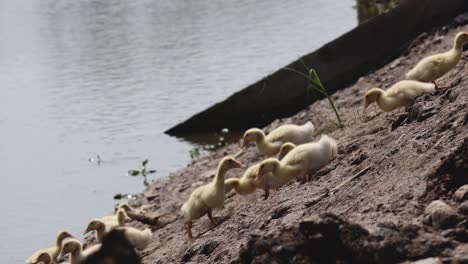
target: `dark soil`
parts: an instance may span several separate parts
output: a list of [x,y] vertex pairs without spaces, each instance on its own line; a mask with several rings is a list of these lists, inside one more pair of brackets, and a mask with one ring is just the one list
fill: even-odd
[[[452,229],[440,231],[423,224],[424,209],[432,200],[440,199],[457,208],[461,203],[454,200],[452,195],[458,187],[468,183],[468,56],[466,52],[458,66],[438,82],[440,86],[462,77],[461,83],[446,91],[418,98],[409,114],[401,110],[386,114],[374,107],[369,108],[367,122],[362,122],[356,112],[363,107],[362,97],[366,90],[374,86],[385,88],[404,78],[404,74],[424,56],[449,49],[457,32],[468,31],[468,25],[424,34],[415,40],[410,49],[384,67],[361,78],[353,85],[336,93],[332,97],[345,123],[341,129],[334,125],[335,116],[327,100],[318,101],[292,117],[274,121],[266,130],[288,123],[302,124],[311,119],[319,132],[326,133],[337,139],[339,146],[339,157],[318,173],[318,179],[304,185],[293,182],[270,194],[270,198],[264,202],[261,190],[250,196],[240,196],[232,192],[228,194],[224,210],[217,210],[213,213],[220,224],[214,228],[206,217],[197,220],[193,229],[195,240],[189,241],[183,229],[183,220],[178,211],[193,189],[212,180],[218,162],[224,155],[233,155],[239,151],[239,144],[230,145],[196,161],[178,172],[153,184],[139,196],[135,203],[142,210],[154,213],[173,213],[160,219],[160,223],[155,226],[154,241],[142,254],[144,263],[177,263],[181,262],[204,263],[315,263],[331,262],[348,263],[391,263],[437,257],[443,262],[468,261],[467,224],[463,222]],[[238,158],[242,162],[251,166],[262,158],[252,146]],[[333,193],[329,191],[368,166],[365,172]],[[240,177],[244,171],[232,170],[228,177]]]

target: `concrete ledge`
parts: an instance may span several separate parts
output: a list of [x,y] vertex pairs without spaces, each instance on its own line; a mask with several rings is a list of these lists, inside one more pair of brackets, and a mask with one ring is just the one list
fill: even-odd
[[[354,29],[315,51],[302,57],[306,64],[316,68],[326,88],[331,93],[343,88],[355,81],[362,75],[383,65],[396,56],[409,45],[412,40],[420,34],[436,26],[445,25],[454,19],[456,15],[468,11],[468,0],[406,0],[394,9],[367,22],[360,25]],[[295,73],[281,69],[238,92],[170,129],[166,133],[173,135],[218,131],[222,128],[226,127],[232,130],[239,130],[254,126],[262,127],[277,118],[289,116],[308,106],[315,101],[313,97],[308,97],[305,89],[307,80]],[[303,71],[300,61],[296,61],[286,66]]]

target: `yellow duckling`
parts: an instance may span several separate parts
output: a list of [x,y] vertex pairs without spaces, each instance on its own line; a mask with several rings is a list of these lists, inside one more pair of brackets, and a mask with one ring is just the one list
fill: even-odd
[[36,258],[37,260],[38,255],[44,252],[48,252],[52,257],[53,260],[55,260],[59,254],[62,248],[62,242],[64,239],[72,237],[73,236],[69,233],[65,231],[59,231],[57,235],[56,240],[56,244],[48,248],[42,249],[35,252],[26,260],[26,263],[35,263],[33,262]]
[[260,163],[258,163],[252,166],[251,166],[246,170],[241,178],[230,178],[225,180],[225,193],[229,193],[232,189],[235,189],[236,193],[240,194],[241,195],[247,195],[253,193],[254,193],[257,188],[258,184],[259,183],[255,182],[258,170]]
[[97,242],[101,243],[105,234],[106,234],[116,227],[121,227],[125,225],[125,221],[129,219],[124,210],[120,208],[117,212],[118,221],[115,223],[104,222],[102,219],[96,218],[91,220],[88,225],[84,232],[84,234],[86,234],[92,231],[96,231],[96,238]]
[[131,220],[128,216],[126,212],[126,209],[122,208],[116,211],[115,216],[111,216],[104,218],[106,219],[101,218],[108,228],[112,228],[120,226],[124,226],[125,222]]
[[89,247],[84,250],[83,251],[81,242],[76,239],[70,238],[68,239],[63,241],[62,250],[58,258],[62,259],[65,255],[70,254],[70,264],[80,264],[85,261],[88,256],[94,253],[100,249],[101,245],[102,244],[97,244]]
[[385,112],[390,112],[398,108],[405,107],[410,107],[414,102],[415,98],[423,94],[428,93],[432,93],[436,91],[436,86],[432,83],[425,83],[416,81],[408,80],[404,80],[399,82],[398,82],[385,91],[379,88],[372,88],[366,92],[365,97],[364,111],[374,102]]
[[105,222],[118,222],[118,214],[119,210],[124,210],[125,213],[133,210],[128,203],[129,202],[124,202],[120,203],[114,215],[104,216],[100,218]]
[[284,125],[277,128],[272,131],[266,136],[264,132],[257,128],[253,128],[248,130],[244,133],[243,140],[243,147],[247,146],[249,142],[255,142],[259,151],[264,155],[269,157],[277,154],[282,144],[287,142],[291,142],[297,145],[313,141],[313,134],[315,129],[313,124],[309,121],[305,124],[300,126],[292,124]]
[[123,230],[125,236],[133,247],[140,251],[146,248],[150,243],[152,239],[153,235],[152,231],[148,228],[141,230],[131,227],[118,227],[117,230]]
[[[257,163],[246,170],[242,177],[238,178],[230,178],[225,180],[225,192],[227,193],[234,189],[238,194],[243,195],[248,195],[254,193],[256,189],[260,189],[264,190],[264,199],[266,200],[269,196],[269,189],[277,189],[283,185],[275,183],[279,183],[275,178],[273,174],[269,173],[260,179],[261,178],[257,178],[258,170],[260,166],[260,163]],[[291,150],[296,146],[289,142],[283,144],[278,155],[278,159],[280,160]]]
[[212,210],[216,208],[223,208],[225,195],[224,177],[227,171],[232,168],[237,168],[246,167],[242,163],[231,157],[225,157],[220,162],[218,166],[216,175],[213,181],[210,183],[199,187],[194,190],[187,201],[181,206],[181,211],[186,220],[186,225],[189,238],[192,239],[193,237],[191,230],[193,220],[197,219],[206,214],[214,225],[217,225],[212,215]]
[[151,230],[147,228],[142,231],[132,227],[125,227],[121,226],[113,228],[106,226],[105,222],[100,219],[93,219],[88,225],[84,233],[86,234],[92,231],[96,231],[96,240],[100,243],[102,243],[104,236],[112,230],[115,229],[119,230],[123,230],[126,237],[129,241],[135,248],[139,250],[143,250],[150,243],[152,238],[152,234]]
[[274,174],[270,179],[273,180],[271,184],[268,179],[268,186],[273,185],[278,188],[287,183],[291,180],[296,177],[302,178],[304,183],[311,180],[311,175],[331,162],[337,155],[337,144],[334,139],[326,135],[322,135],[319,141],[300,145],[294,148],[280,161],[275,158],[270,158],[265,160],[260,163],[260,167],[257,175],[260,179],[269,173]]
[[52,264],[53,257],[52,256],[49,252],[43,250],[38,252],[38,256],[30,263],[33,263]]
[[287,142],[282,145],[278,154],[278,160],[282,160],[290,151],[296,147],[296,145],[290,142]]
[[434,82],[440,78],[448,72],[457,65],[460,60],[462,56],[462,48],[464,44],[468,43],[468,32],[459,32],[455,37],[453,47],[448,51],[441,53],[432,55],[425,58],[418,62],[416,66],[407,73],[406,76],[408,79],[413,80],[424,82]]
[[105,234],[106,234],[112,230],[112,228],[108,227],[105,222],[100,219],[96,218],[90,221],[83,234],[84,235],[90,232],[95,231],[96,235],[95,235],[97,243],[102,243]]

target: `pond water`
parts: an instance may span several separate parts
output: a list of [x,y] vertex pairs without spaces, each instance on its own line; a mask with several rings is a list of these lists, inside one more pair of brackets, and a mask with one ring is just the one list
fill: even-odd
[[[0,245],[0,263],[21,263],[34,250],[53,243],[55,233],[62,228],[79,237],[89,219],[112,211],[114,193],[136,193],[144,188],[142,178],[126,176],[128,169],[138,168],[142,160],[149,159],[148,168],[158,170],[150,179],[165,176],[190,162],[190,152],[197,144],[166,136],[163,131],[240,89],[333,39],[357,25],[357,17],[353,1],[330,0],[289,1],[285,0],[192,1],[172,0],[108,1],[44,0],[0,0],[0,164],[3,172],[0,191],[4,198],[0,207],[3,216],[0,224],[4,241]],[[98,155],[102,158],[100,164],[88,160]]]

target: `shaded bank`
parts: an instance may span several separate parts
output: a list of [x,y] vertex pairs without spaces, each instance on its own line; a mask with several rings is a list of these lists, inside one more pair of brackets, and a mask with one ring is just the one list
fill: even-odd
[[[417,36],[435,26],[448,23],[455,16],[468,10],[468,1],[462,0],[408,0],[402,2],[398,7],[367,22],[302,58],[307,65],[316,68],[325,86],[331,93],[343,88],[351,83],[364,74],[383,65],[396,56]],[[238,92],[221,102],[215,105],[166,131],[166,133],[175,135],[179,134],[218,131],[226,126],[230,129],[243,129],[253,126],[263,126],[275,119],[292,115],[317,100],[305,89],[307,82],[303,77],[293,72],[283,70],[279,70],[274,73]],[[303,72],[304,68],[298,60],[287,66]]]

